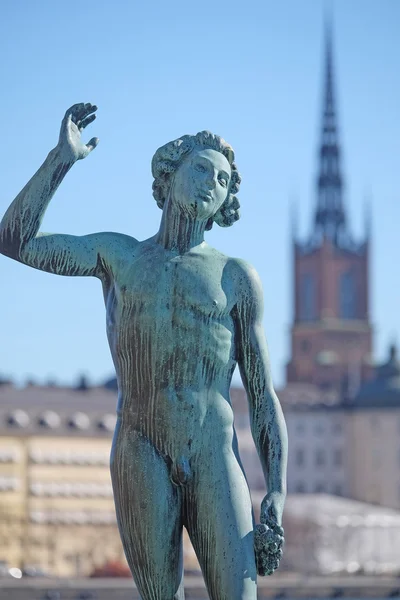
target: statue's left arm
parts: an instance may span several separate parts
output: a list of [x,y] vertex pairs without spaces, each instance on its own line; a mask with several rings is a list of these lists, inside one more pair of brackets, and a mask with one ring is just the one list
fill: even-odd
[[[286,425],[280,403],[273,387],[267,344],[262,323],[263,309],[263,296],[261,283],[257,271],[243,261],[235,261],[235,286],[237,293],[235,312],[236,338],[236,351],[241,377],[248,397],[252,435],[261,461],[268,492],[262,503],[260,521],[281,536],[283,536],[282,517],[286,493],[286,480],[288,445]],[[267,569],[265,573],[259,574],[269,574]]]

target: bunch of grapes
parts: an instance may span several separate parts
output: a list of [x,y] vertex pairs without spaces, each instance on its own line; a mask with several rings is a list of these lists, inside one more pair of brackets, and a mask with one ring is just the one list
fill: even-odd
[[282,549],[284,541],[284,533],[283,528],[276,525],[272,527],[266,524],[258,524],[255,529],[254,534],[254,545],[256,561],[257,571],[260,576],[271,575],[278,568],[281,556],[282,556]]

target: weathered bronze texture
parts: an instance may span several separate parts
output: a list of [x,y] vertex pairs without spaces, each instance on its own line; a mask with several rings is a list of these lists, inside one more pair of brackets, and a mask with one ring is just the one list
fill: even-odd
[[[97,137],[83,145],[80,132],[95,119],[96,106],[82,103],[69,108],[62,123],[59,142],[8,209],[2,221],[0,231],[1,253],[33,267],[60,275],[99,277],[102,283],[107,317],[107,333],[119,383],[118,415],[111,455],[111,471],[119,528],[128,563],[143,600],[183,599],[182,530],[186,527],[199,560],[210,596],[214,600],[256,600],[256,574],[269,575],[278,567],[283,545],[282,515],[286,491],[287,434],[282,411],[272,385],[267,347],[262,325],[263,302],[261,285],[256,271],[243,260],[227,257],[204,242],[204,232],[214,224],[230,227],[239,217],[238,191],[240,182],[232,148],[221,138],[208,132],[183,137],[160,148],[152,159],[153,194],[162,212],[160,228],[154,236],[142,242],[126,235],[108,232],[82,236],[40,233],[40,225],[49,202],[69,169],[98,145]],[[248,395],[252,432],[265,475],[268,492],[261,505],[261,524],[255,527],[249,490],[240,460],[229,393],[233,372],[237,363]]]

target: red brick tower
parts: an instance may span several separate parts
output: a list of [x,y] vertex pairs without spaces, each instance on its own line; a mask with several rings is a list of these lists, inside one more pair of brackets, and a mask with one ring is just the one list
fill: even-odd
[[317,200],[312,232],[306,242],[299,242],[293,235],[294,277],[294,318],[291,330],[291,359],[287,366],[287,383],[299,382],[312,383],[325,390],[334,390],[345,396],[350,396],[357,391],[359,383],[369,377],[371,369],[372,333],[369,317],[368,275],[370,237],[368,225],[365,239],[361,242],[356,242],[350,233],[343,201],[343,184],[340,166],[340,152],[334,94],[331,28],[327,27],[326,34],[325,77],[321,142],[319,154],[319,172],[317,182]]

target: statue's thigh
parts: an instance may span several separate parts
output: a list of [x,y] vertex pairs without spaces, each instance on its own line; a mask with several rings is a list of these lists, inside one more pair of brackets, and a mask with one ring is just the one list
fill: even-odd
[[223,453],[219,450],[207,457],[201,456],[204,461],[196,471],[195,485],[191,491],[187,522],[189,534],[204,575],[211,600],[256,600],[256,569],[253,542],[253,515],[250,494],[246,480],[233,452]]
[[143,600],[172,600],[179,597],[178,590],[182,575],[182,527],[180,490],[173,485],[170,479],[168,467],[164,459],[146,437],[132,430],[125,435],[119,434],[118,439],[113,445],[111,471],[117,517],[121,538],[128,563]]

